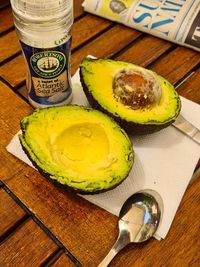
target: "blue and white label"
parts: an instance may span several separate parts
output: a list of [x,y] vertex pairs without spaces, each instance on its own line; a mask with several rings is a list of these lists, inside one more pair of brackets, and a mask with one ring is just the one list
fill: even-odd
[[29,98],[35,102],[39,104],[48,106],[60,104],[61,103],[68,99],[71,94],[71,86],[69,80],[69,59],[70,55],[71,39],[69,41],[59,46],[52,48],[47,48],[43,49],[39,48],[35,48],[21,42],[23,53],[26,59],[29,73],[27,81],[28,93]]

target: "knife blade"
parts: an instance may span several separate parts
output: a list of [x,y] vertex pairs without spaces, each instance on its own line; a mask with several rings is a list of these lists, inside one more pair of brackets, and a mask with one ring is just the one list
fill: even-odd
[[172,125],[183,133],[190,137],[192,139],[197,143],[200,144],[200,130],[193,125],[189,122],[181,115],[179,113],[179,115],[175,121],[175,122],[172,123]]

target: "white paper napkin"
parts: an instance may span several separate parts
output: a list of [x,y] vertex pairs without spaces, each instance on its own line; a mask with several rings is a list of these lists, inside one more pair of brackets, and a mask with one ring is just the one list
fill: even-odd
[[[153,134],[143,136],[131,137],[135,153],[135,160],[133,168],[128,177],[123,183],[116,188],[108,192],[95,195],[88,195],[83,197],[95,204],[116,215],[118,215],[121,207],[125,200],[135,192],[144,189],[154,189],[160,194],[163,200],[164,208],[161,222],[155,236],[158,239],[165,238],[168,232],[180,202],[190,180],[200,155],[200,146],[172,126]],[[200,128],[200,106],[182,97],[182,115],[197,127]],[[72,104],[76,104],[88,106],[88,102],[82,89],[79,78],[78,70],[72,79],[73,87],[73,97]],[[31,166],[33,166],[23,151],[16,134],[7,147],[8,151]]]

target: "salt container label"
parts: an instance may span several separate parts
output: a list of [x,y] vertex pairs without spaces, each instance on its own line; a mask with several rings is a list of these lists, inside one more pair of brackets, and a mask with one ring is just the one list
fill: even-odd
[[59,104],[66,100],[71,94],[71,86],[69,82],[69,59],[70,55],[71,39],[69,41],[59,46],[52,48],[47,48],[43,49],[39,48],[35,48],[21,42],[21,45],[24,56],[25,56],[28,67],[28,77],[27,82],[28,92],[29,98],[38,103],[49,106]]

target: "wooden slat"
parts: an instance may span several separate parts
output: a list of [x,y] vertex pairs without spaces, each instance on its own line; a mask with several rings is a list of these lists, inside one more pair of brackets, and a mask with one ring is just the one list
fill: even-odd
[[14,88],[20,85],[26,78],[26,67],[24,59],[22,55],[23,54],[21,54],[5,64],[0,67],[0,77],[2,77],[4,79]]
[[[82,58],[83,58],[89,54],[92,54],[98,57],[110,57],[132,41],[136,38],[142,34],[129,28],[121,26],[122,25],[118,25],[106,32],[89,44],[82,49],[77,51],[73,54],[71,58],[72,66],[72,75],[78,67],[80,63]],[[26,79],[26,69],[24,60],[22,55],[19,56],[8,62],[0,67],[0,76],[4,79],[14,88],[18,86]],[[119,30],[121,30],[121,34],[118,35]],[[106,50],[101,48],[105,46]],[[112,36],[112,42],[110,41]]]
[[16,32],[13,30],[0,38],[0,63],[6,59],[7,59],[12,56],[16,54],[16,53],[21,51],[20,49],[20,45],[16,35]]
[[[31,209],[33,209],[36,214],[44,223],[62,242],[84,266],[96,266],[109,250],[117,236],[117,221],[114,216],[110,215],[94,206],[71,194],[63,192],[49,183],[42,177],[33,170],[25,171],[22,173],[18,174],[18,180],[14,177],[5,183],[14,191],[17,196],[21,198],[26,205]],[[180,261],[181,266],[188,266],[188,263],[193,261],[194,251],[198,252],[198,234],[199,230],[198,223],[196,219],[196,212],[199,213],[199,209],[196,209],[199,201],[199,192],[200,180],[197,179],[194,184],[187,193],[185,197],[184,208],[181,204],[181,209],[184,209],[184,218],[181,218],[182,213],[180,211],[177,216],[170,232],[166,239],[160,242],[155,240],[149,242],[141,245],[132,245],[127,247],[122,254],[118,256],[111,266],[123,266],[132,267],[134,263],[137,266],[153,266],[152,264],[156,262],[160,262],[161,266],[167,266],[165,258],[170,259],[170,266],[173,266],[173,261]],[[174,235],[176,235],[176,244],[171,245],[174,239]],[[184,231],[187,231],[187,239],[184,240]],[[181,243],[182,252],[179,249],[179,243]],[[186,253],[186,258],[182,257],[183,254]],[[190,242],[190,246],[188,248],[188,242]],[[153,249],[154,253],[150,254]],[[192,235],[192,240],[189,239]]]
[[74,18],[78,18],[80,16],[84,13],[83,9],[81,5],[83,1],[84,0],[75,0],[74,2],[73,0],[74,10]]
[[0,15],[0,33],[2,33],[12,28],[13,26],[14,28],[14,24],[13,21],[12,12],[10,7],[6,8],[0,11],[1,12]]
[[[66,192],[55,186],[37,172],[12,156],[4,148],[19,128],[20,119],[29,113],[32,109],[19,98],[6,86],[0,82],[0,124],[3,129],[0,133],[0,158],[1,178],[5,183],[21,200],[50,230],[85,267],[96,267],[110,249],[118,235],[117,218],[112,215],[79,197]],[[196,216],[200,213],[199,196],[200,180],[196,179],[185,195],[167,238],[160,242],[153,239],[146,243],[128,246],[124,251],[117,256],[111,265],[116,267],[151,266],[199,266],[199,223]],[[125,59],[136,58],[137,54],[135,48],[141,53],[140,60],[145,60],[147,65],[155,60],[154,55],[147,54],[149,49],[162,56],[164,49],[168,50],[168,46],[158,47],[159,41],[151,41],[146,37],[133,44],[131,43],[142,34],[126,27],[117,25],[86,45],[80,50],[76,50],[72,56],[72,73],[76,70],[82,58],[88,54],[92,54],[99,57],[111,57],[119,54]],[[18,230],[14,235],[7,239],[0,251],[0,258],[11,262],[10,266],[23,266],[21,262],[27,266],[32,266],[32,258],[27,264],[27,253],[34,258],[37,266],[41,264],[50,254],[46,255],[49,239],[45,236],[48,240],[41,248],[40,240],[44,240],[44,231],[35,229],[32,221],[28,221],[31,225]],[[199,61],[197,52],[184,48],[177,48],[155,62],[151,67],[174,83],[180,80],[194,68]],[[14,87],[18,86],[25,78],[24,60],[19,57],[11,61],[15,63],[8,62],[0,68],[0,75]],[[188,86],[191,82],[193,89],[198,84],[197,80],[199,76],[195,74],[184,83]],[[34,241],[29,244],[31,252],[27,244],[38,230],[39,233]],[[127,46],[134,51],[134,57],[130,51],[120,51]],[[149,46],[143,49],[138,44],[144,45],[143,42],[147,42]],[[50,253],[54,252],[57,247],[50,245]],[[80,2],[73,1],[81,11]],[[66,259],[61,258],[57,262],[62,264]],[[32,249],[32,244],[38,248],[39,252]],[[81,44],[81,34],[76,42]],[[89,39],[94,34],[87,32]],[[33,253],[43,253],[42,257]],[[4,262],[0,262],[0,265],[5,266]],[[16,258],[11,257],[15,252]],[[87,28],[85,24],[82,29]],[[185,96],[191,92],[187,91]]]
[[24,210],[13,200],[3,188],[1,188],[0,191],[0,208],[1,206],[0,213],[0,236],[4,235],[7,232],[23,218],[26,214]]
[[[13,27],[14,27],[12,11],[10,6],[8,6],[8,7],[2,10],[1,9],[0,22],[0,33],[1,33]],[[78,18],[80,16],[84,13],[83,9],[80,4],[81,2],[82,4],[83,0],[77,0],[75,1],[74,2],[74,18]],[[6,0],[1,0],[2,4],[2,6],[8,3],[10,1]]]
[[[109,250],[117,236],[117,219],[113,216],[81,199],[70,194],[64,192],[53,185],[35,171],[29,168],[26,168],[15,175],[4,180],[13,191],[44,223],[85,266],[96,266]],[[170,264],[177,260],[177,251],[179,251],[179,240],[181,243],[184,230],[185,224],[181,223],[181,219],[179,216],[175,228],[171,229],[169,237],[161,243],[154,240],[146,244],[135,246],[129,246],[123,253],[118,256],[112,266],[124,266],[131,267],[135,263],[144,266],[148,266],[148,262],[153,263],[162,261],[163,266],[165,266],[164,258],[170,258]],[[185,252],[183,249],[179,254],[181,267],[193,261],[193,254],[192,249],[195,250],[197,243],[198,231],[197,220],[193,224],[195,213],[191,215],[190,210],[196,210],[199,188],[199,184],[195,183],[192,187],[192,191],[187,191],[188,199],[184,215],[187,219],[187,237],[191,235],[196,237],[188,249],[186,242],[182,248],[187,249],[187,258],[181,257]],[[14,116],[19,118],[19,114],[29,112],[24,105],[20,110],[21,101],[18,98],[13,96],[6,90],[7,93],[1,95],[2,111],[5,104],[4,124],[8,126],[8,130],[13,132],[16,125],[17,118],[12,126],[12,119]],[[176,244],[174,244],[172,248],[171,244],[174,239],[174,235],[177,235],[177,230],[179,234]],[[7,105],[6,97],[12,104],[12,110]],[[10,161],[10,154],[6,161]],[[151,254],[152,248],[155,253]],[[8,165],[4,167],[6,170]],[[195,189],[195,194],[192,193]]]
[[[73,32],[75,32],[72,44],[72,49],[76,48],[93,37],[97,33],[95,32],[99,32],[99,33],[109,27],[112,23],[110,22],[97,17],[91,16],[93,15],[88,15],[79,20],[74,24],[73,28]],[[0,63],[6,59],[7,59],[12,56],[21,51],[21,50],[18,38],[16,34],[15,30],[13,30],[0,38]]]
[[108,27],[113,24],[109,21],[96,16],[93,16],[88,14],[88,15],[75,22],[73,26],[72,37],[72,50],[76,49],[78,47],[82,44],[89,40],[89,39],[94,37],[97,33],[99,35],[102,31],[108,28]]
[[[77,51],[73,54],[71,58],[72,74],[76,71],[82,59],[89,54],[99,57],[111,57],[126,45],[136,38],[140,35],[140,33],[131,29],[118,25],[107,32],[103,34],[92,42],[87,45],[82,49]],[[179,47],[170,53],[165,57],[154,64],[151,68],[158,73],[169,80],[173,84],[177,82],[182,78],[200,62],[200,57],[198,53],[190,49]],[[25,80],[26,76],[26,72],[24,60],[22,54],[11,61],[0,67],[0,76],[4,78],[11,86],[15,87]],[[124,33],[118,37],[117,32],[119,31],[118,27],[124,27],[120,30]],[[128,55],[123,57],[124,60],[129,59]],[[113,36],[111,43],[110,40],[109,36]],[[101,49],[104,45],[108,49]]]
[[[68,193],[64,192],[53,185],[35,171],[29,168],[20,171],[15,175],[5,180],[6,183],[13,191],[37,216],[63,243],[81,262],[85,266],[96,266],[106,254],[114,242],[117,236],[117,219],[113,216],[83,200]],[[112,266],[132,266],[135,261],[142,266],[148,266],[148,262],[143,259],[143,255],[149,255],[148,259],[151,263],[160,261],[162,257],[170,258],[171,262],[177,259],[176,253],[179,249],[178,240],[182,242],[181,238],[185,225],[181,221],[180,214],[175,227],[173,227],[168,238],[161,242],[153,240],[149,243],[137,246],[130,246],[121,254],[117,258]],[[198,236],[198,228],[196,224],[193,224],[195,214],[190,216],[190,209],[194,209],[197,205],[194,199],[198,199],[193,192],[194,189],[196,194],[198,194],[199,185],[195,183],[191,188],[192,192],[188,191],[186,207],[190,207],[188,211],[186,210],[184,214],[188,218],[187,227],[188,236],[191,235]],[[5,97],[9,98],[13,104],[12,108],[16,118],[19,113],[24,113],[28,112],[25,106],[20,109],[19,107],[22,101],[13,95],[8,90],[7,94],[2,95],[1,100],[2,105],[6,103]],[[11,116],[12,110],[10,110],[10,116],[8,111],[9,107],[5,107],[5,112],[7,116],[4,115],[4,120],[11,130],[16,127],[16,121],[13,125],[8,122],[12,122]],[[180,234],[177,240],[176,248],[170,246],[170,242],[172,242],[177,230]],[[192,251],[188,249],[186,263],[192,261]],[[197,240],[194,238],[194,243],[189,247],[195,249]],[[10,154],[6,161],[10,161],[12,156]],[[151,256],[151,249],[157,251]],[[7,169],[9,165],[6,164],[4,169]],[[181,263],[184,267],[184,262],[182,259]],[[165,247],[169,247],[166,252]],[[162,263],[165,266],[164,260]]]
[[170,48],[174,45],[173,44],[169,42],[167,42],[163,40],[149,35],[144,35],[146,36],[137,42],[137,43],[130,47],[125,51],[114,59],[119,60],[125,61],[143,66],[144,67],[145,67],[151,63],[159,57],[164,53]]
[[20,160],[10,154],[6,151],[6,147],[9,143],[14,135],[19,131],[20,127],[20,122],[21,118],[32,111],[32,108],[13,92],[13,91],[0,81],[0,101],[3,108],[0,109],[0,123],[2,130],[0,130],[0,179],[3,180],[6,178],[8,179],[26,166],[25,164],[22,164]]
[[191,100],[199,104],[200,104],[200,69],[199,69],[195,72],[185,81],[177,88],[178,93],[183,96],[186,97]]
[[66,267],[64,266],[69,267],[73,267],[78,266],[73,262],[72,262],[70,258],[65,254],[64,253],[50,266],[53,267]]
[[17,92],[21,95],[26,99],[28,99],[28,91],[26,87],[26,85],[24,85],[18,89]]
[[49,238],[33,220],[30,219],[27,221],[18,228],[16,232],[3,242],[0,246],[0,266],[10,266],[14,267],[31,266],[38,266],[44,262],[50,255],[58,249],[57,245]]
[[72,56],[72,64],[71,66],[72,70],[72,74],[76,71],[79,66],[80,63],[83,58],[90,54],[91,55],[98,57],[104,57],[109,58],[111,57],[129,44],[141,35],[141,33],[132,29],[120,25],[116,25],[116,26],[112,28],[85,46],[80,50],[76,51]]
[[30,168],[26,168],[24,171],[19,173],[8,180],[5,179],[4,182],[23,202],[29,209],[33,210],[39,220],[41,220],[45,225],[64,245],[84,266],[94,266],[106,252],[108,247],[114,242],[117,237],[117,218],[113,215],[109,214],[105,211],[77,196],[62,190],[51,183],[37,172]]
[[163,58],[155,63],[151,68],[153,70],[157,72],[161,75],[166,78],[173,84],[180,80],[197,65],[200,61],[200,54],[197,52],[192,50],[192,49],[181,47],[179,47],[175,49],[175,50],[168,54]]
[[[18,131],[21,118],[30,113],[31,109],[28,104],[18,97],[8,88],[0,86],[0,100],[1,104],[0,115],[0,124],[4,127],[4,131],[0,131],[0,166],[4,166],[1,169],[1,179],[11,188],[9,184],[15,181],[17,188],[21,188],[19,192],[13,188],[16,195],[30,210],[34,212],[39,219],[53,232],[74,255],[79,257],[81,261],[89,264],[93,262],[97,262],[99,257],[105,254],[105,249],[111,240],[112,243],[117,236],[115,227],[116,223],[116,218],[112,215],[108,216],[108,212],[101,210],[83,199],[67,193],[56,187],[48,181],[36,171],[29,167],[24,163],[17,159],[6,151],[5,147],[10,141],[13,135]],[[109,237],[103,241],[104,248],[98,247],[103,239],[104,235]],[[21,197],[22,191],[25,198]],[[7,103],[13,103],[9,107]],[[106,222],[106,228],[104,225],[102,222]],[[113,232],[112,236],[109,232]]]

